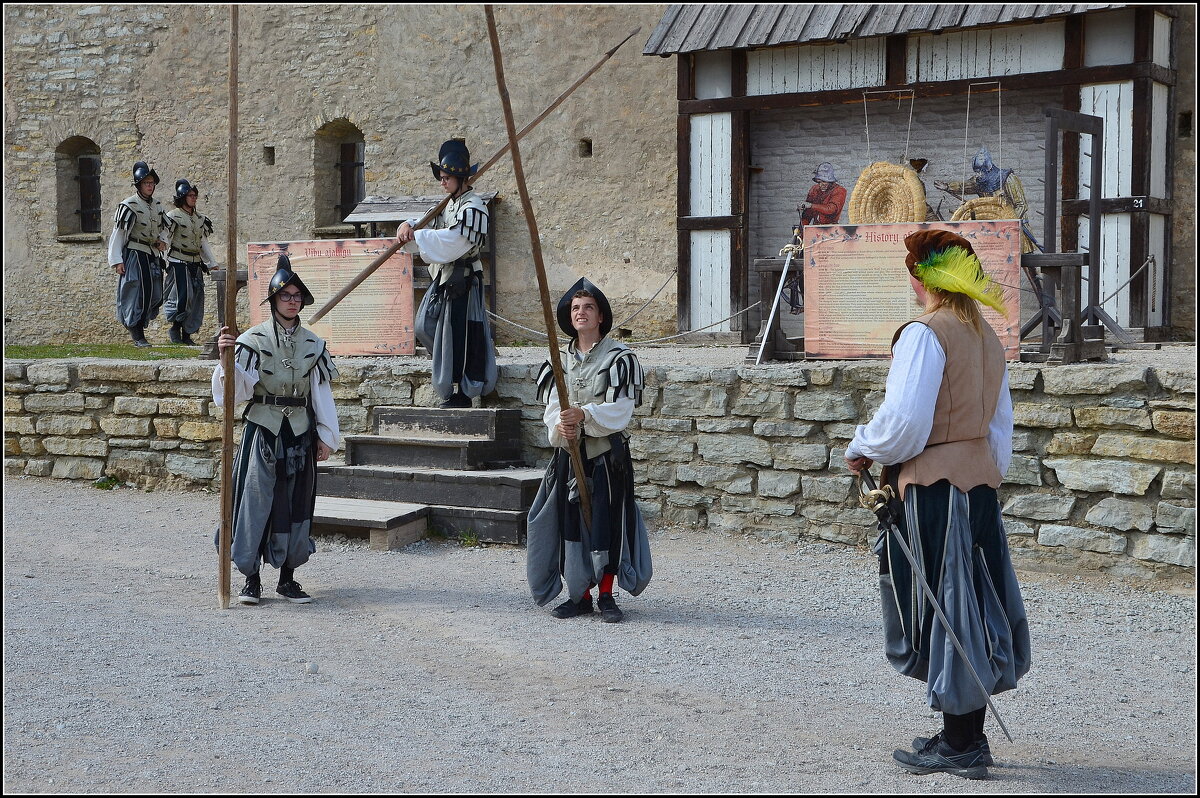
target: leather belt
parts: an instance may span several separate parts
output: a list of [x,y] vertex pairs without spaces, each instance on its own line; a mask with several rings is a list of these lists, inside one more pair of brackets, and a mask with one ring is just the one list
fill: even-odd
[[309,397],[286,397],[269,394],[264,395],[255,395],[251,401],[257,403],[280,406],[305,407],[309,406]]

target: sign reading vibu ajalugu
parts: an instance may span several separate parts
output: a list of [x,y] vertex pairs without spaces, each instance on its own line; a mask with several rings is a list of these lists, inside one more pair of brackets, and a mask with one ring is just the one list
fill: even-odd
[[969,240],[986,273],[1003,288],[1006,316],[980,304],[984,320],[993,328],[1003,345],[1007,359],[1019,358],[1020,320],[1020,220],[991,220],[985,221],[805,226],[804,231],[804,341],[806,358],[829,359],[890,358],[892,338],[898,327],[924,312],[909,284],[904,237],[921,229],[946,229]]
[[[398,251],[316,324],[304,324],[326,341],[331,355],[410,355],[415,354],[412,256]],[[268,319],[269,305],[263,305],[281,253],[288,256],[292,268],[315,298],[315,305],[305,308],[300,317],[314,313],[395,242],[391,239],[369,239],[247,243],[248,291],[251,325]]]

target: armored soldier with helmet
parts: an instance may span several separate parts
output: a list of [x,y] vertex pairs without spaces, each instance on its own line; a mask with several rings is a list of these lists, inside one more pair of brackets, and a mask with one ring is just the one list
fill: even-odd
[[174,208],[166,213],[164,227],[160,239],[169,245],[167,272],[165,282],[165,317],[171,324],[169,335],[172,343],[195,345],[192,334],[198,332],[203,322],[205,301],[203,276],[218,265],[206,239],[213,231],[213,224],[207,216],[197,211],[198,187],[186,179],[178,179],[175,184]]
[[430,162],[432,173],[452,199],[430,229],[414,229],[416,218],[399,225],[397,236],[405,251],[420,255],[428,265],[432,283],[418,309],[414,326],[416,336],[432,355],[432,381],[434,389],[443,400],[442,408],[469,408],[472,398],[490,393],[495,385],[498,374],[483,294],[483,268],[479,256],[486,243],[490,222],[485,203],[469,184],[479,165],[471,165],[469,152],[463,139],[455,138],[445,142],[440,149],[438,163]]
[[[241,604],[257,605],[261,597],[260,562],[265,562],[281,570],[276,592],[292,603],[309,603],[311,598],[294,579],[294,572],[316,550],[310,535],[316,496],[316,462],[326,460],[340,445],[340,430],[330,382],[339,375],[323,340],[302,325],[298,313],[315,300],[291,266],[287,255],[281,255],[264,303],[271,303],[271,317],[234,338],[226,326],[217,338],[220,351],[234,346],[235,401],[248,401],[242,438],[235,458],[233,478],[234,510],[231,556],[234,564],[247,578],[238,600]],[[224,406],[224,370],[219,361],[212,378],[212,393],[217,406]]]
[[116,211],[113,230],[109,243],[109,262],[118,276],[116,307],[119,320],[129,331],[134,344],[140,347],[150,346],[145,337],[145,325],[157,316],[162,303],[162,262],[160,253],[168,248],[160,238],[165,221],[166,209],[162,202],[154,198],[154,192],[160,180],[158,174],[143,161],[134,164],[132,184],[137,188],[135,194],[122,201]]

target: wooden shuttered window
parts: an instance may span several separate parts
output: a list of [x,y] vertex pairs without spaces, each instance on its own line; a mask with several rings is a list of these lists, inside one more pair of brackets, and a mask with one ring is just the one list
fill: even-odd
[[101,204],[100,191],[100,159],[98,155],[81,155],[78,159],[78,173],[77,178],[79,189],[79,207],[76,212],[80,219],[80,232],[87,233],[101,232],[100,219]]

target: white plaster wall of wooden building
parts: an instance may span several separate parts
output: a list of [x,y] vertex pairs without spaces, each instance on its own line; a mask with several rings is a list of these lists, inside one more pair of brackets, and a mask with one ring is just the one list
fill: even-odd
[[[1194,310],[1183,307],[1177,320],[1170,309],[1177,283],[1194,284],[1195,260],[1191,247],[1178,246],[1194,216],[1194,195],[1174,191],[1178,148],[1195,153],[1190,140],[1180,145],[1177,123],[1181,101],[1172,87],[1176,70],[1194,77],[1195,51],[1179,44],[1194,27],[1194,9],[1166,7],[1169,12],[1131,8],[1022,25],[743,50],[703,51],[680,55],[680,258],[680,325],[694,329],[747,307],[760,297],[751,260],[774,255],[787,241],[817,164],[829,160],[849,193],[861,169],[873,161],[929,160],[923,177],[930,205],[946,219],[959,203],[932,184],[971,178],[970,161],[985,144],[1000,167],[1014,169],[1024,184],[1029,207],[1026,217],[1036,238],[1046,239],[1042,210],[1045,157],[1043,108],[1056,107],[1098,116],[1105,121],[1102,250],[1099,286],[1104,309],[1122,325],[1150,337],[1194,337]],[[1066,229],[1051,238],[1055,251],[1086,250],[1086,179],[1090,144],[1085,137],[1057,145]],[[754,331],[757,309],[713,329]],[[1058,77],[1072,68],[1090,83]],[[914,102],[902,92],[916,86]]]
[[[186,177],[201,185],[200,207],[216,224],[210,243],[222,264],[226,259],[226,192],[228,7],[186,5],[5,5],[4,13],[5,111],[5,339],[15,344],[126,340],[112,310],[115,282],[105,251],[116,204],[131,193],[131,164],[145,159],[163,176],[157,195],[169,201],[175,178]],[[259,5],[240,7],[238,253],[244,269],[245,242],[351,236],[351,227],[331,225],[317,205],[328,200],[318,130],[348,130],[361,144],[367,195],[437,195],[428,163],[450,136],[466,136],[474,161],[484,161],[507,142],[482,9],[474,6],[423,6],[419,15],[387,5]],[[524,166],[538,219],[551,290],[564,290],[584,274],[605,288],[621,318],[646,302],[671,275],[675,242],[674,69],[670,61],[640,57],[637,36],[523,141]],[[498,6],[496,13],[514,114],[519,127],[529,121],[637,26],[650,30],[664,6],[546,6]],[[533,328],[542,326],[529,240],[509,161],[500,161],[479,183],[480,190],[496,190],[498,313]],[[101,155],[101,231],[84,235],[60,227],[55,150],[78,136],[88,139]],[[675,332],[673,283],[637,318],[635,338]],[[214,333],[216,304],[210,287],[204,338]],[[501,341],[531,336],[496,325]],[[161,317],[150,329],[151,341],[166,340]]]

